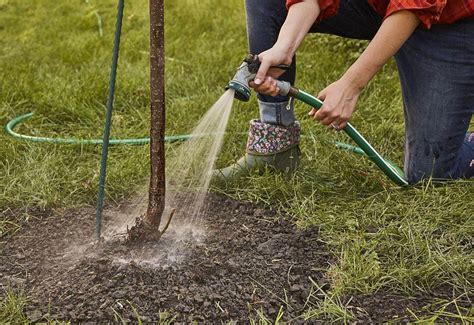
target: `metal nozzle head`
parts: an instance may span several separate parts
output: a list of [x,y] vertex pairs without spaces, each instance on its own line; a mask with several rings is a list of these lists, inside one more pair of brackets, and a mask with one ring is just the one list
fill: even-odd
[[249,101],[251,93],[249,85],[249,82],[254,79],[260,65],[260,60],[259,62],[258,56],[250,54],[243,62],[237,71],[233,79],[229,82],[225,88],[227,90],[232,88],[235,92],[235,98],[245,102]]
[[[238,69],[233,79],[229,82],[225,88],[227,90],[232,88],[235,92],[234,97],[239,100],[245,102],[249,101],[251,93],[249,83],[251,81],[255,78],[256,74],[260,67],[260,61],[257,55],[249,54]],[[292,95],[292,91],[297,91],[296,89],[292,90],[291,84],[285,81],[281,81],[277,80],[277,84],[280,89],[279,95],[283,96]],[[287,65],[281,64],[271,68],[277,68],[285,70],[290,67]]]
[[225,90],[232,89],[235,91],[234,97],[239,100],[245,102],[249,101],[251,94],[251,92],[248,86],[243,85],[240,83],[233,80],[232,80],[226,85]]

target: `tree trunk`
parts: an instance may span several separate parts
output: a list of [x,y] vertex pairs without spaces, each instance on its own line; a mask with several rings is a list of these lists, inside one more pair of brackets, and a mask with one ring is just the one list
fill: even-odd
[[151,171],[149,189],[149,199],[148,206],[145,218],[147,224],[158,231],[165,205],[165,193],[166,189],[165,176],[165,154],[164,147],[165,125],[165,65],[164,42],[164,0],[149,0],[150,30],[150,87],[151,109],[150,150],[150,159]]

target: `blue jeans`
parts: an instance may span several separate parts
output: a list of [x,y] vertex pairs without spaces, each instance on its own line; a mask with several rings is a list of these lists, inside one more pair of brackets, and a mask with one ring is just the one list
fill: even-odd
[[[418,28],[395,55],[400,77],[404,104],[405,124],[405,161],[404,168],[408,181],[412,184],[431,176],[436,180],[443,180],[461,178],[469,178],[474,176],[474,134],[466,134],[474,111],[474,20],[464,20],[448,25],[435,25],[429,30]],[[342,0],[337,15],[314,25],[309,32],[331,34],[349,38],[370,40],[376,34],[383,20],[365,0]],[[257,54],[271,48],[276,41],[281,27],[287,15],[284,0],[246,0],[247,24],[250,53]],[[268,123],[288,125],[295,121],[293,108],[287,109],[289,99],[281,96],[275,97],[258,94],[261,120]],[[291,68],[279,78],[294,84],[296,73],[296,61],[294,57]]]

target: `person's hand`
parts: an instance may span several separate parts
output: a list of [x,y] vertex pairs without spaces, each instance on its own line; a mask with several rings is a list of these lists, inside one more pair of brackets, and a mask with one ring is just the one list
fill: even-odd
[[284,70],[270,67],[275,66],[282,64],[291,65],[291,58],[285,50],[275,46],[270,49],[259,54],[258,57],[261,63],[260,67],[258,71],[254,80],[249,83],[250,86],[258,92],[264,94],[273,96],[277,96],[280,90],[277,86],[276,78],[277,78],[284,73]]
[[318,111],[314,108],[307,114],[314,119],[320,121],[320,123],[336,130],[341,130],[346,126],[354,111],[361,89],[348,80],[342,78],[327,87],[318,94],[318,98],[324,102],[322,106]]

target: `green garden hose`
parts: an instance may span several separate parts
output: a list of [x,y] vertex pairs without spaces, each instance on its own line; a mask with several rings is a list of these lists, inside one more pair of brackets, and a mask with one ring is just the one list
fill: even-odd
[[[30,142],[58,144],[77,145],[103,145],[103,139],[86,139],[64,138],[56,138],[26,135],[18,133],[14,130],[16,126],[33,116],[33,113],[28,113],[16,117],[7,123],[5,127],[6,133],[17,139]],[[110,145],[143,145],[148,144],[150,139],[148,138],[113,139],[108,140]],[[216,135],[214,134],[184,134],[182,135],[177,135],[165,136],[165,142],[170,143],[181,142],[189,140],[193,138]],[[367,154],[361,148],[338,141],[334,141],[333,144],[340,149],[350,151],[356,154],[367,156]],[[308,135],[302,135],[302,139],[314,136],[310,134]],[[245,133],[238,133],[244,136]]]
[[[408,184],[404,172],[391,162],[383,158],[370,144],[349,122],[343,129],[346,133],[360,148],[355,149],[345,144],[338,146],[344,149],[349,149],[357,153],[363,152],[393,181],[400,186],[407,186]],[[250,83],[256,76],[261,64],[258,55],[249,54],[244,60],[237,70],[232,80],[227,84],[226,89],[233,89],[235,92],[235,98],[245,102],[249,100],[251,92],[250,87]],[[293,87],[288,81],[276,80],[277,86],[279,90],[279,95],[284,96],[289,96],[298,99],[314,108],[318,109],[322,107],[323,103],[322,101],[306,92]],[[280,65],[276,68],[287,70],[290,66]]]
[[[21,134],[14,131],[14,128],[19,124],[32,117],[34,113],[30,112],[16,117],[7,123],[5,127],[6,133],[17,139],[32,142],[45,143],[60,144],[83,145],[103,145],[103,139],[85,139],[63,138],[57,138],[33,136]],[[148,144],[150,139],[148,138],[115,139],[109,139],[109,145],[141,145]],[[176,135],[174,136],[166,136],[164,141],[170,143],[184,141],[188,140],[194,137],[204,136],[202,135]]]
[[[343,130],[344,130],[367,156],[371,160],[393,181],[400,186],[408,186],[408,183],[404,174],[404,172],[391,162],[383,158],[370,144],[349,122]],[[293,97],[298,99],[313,107],[318,109],[322,107],[323,102],[312,95],[300,89],[292,88],[289,94]]]

